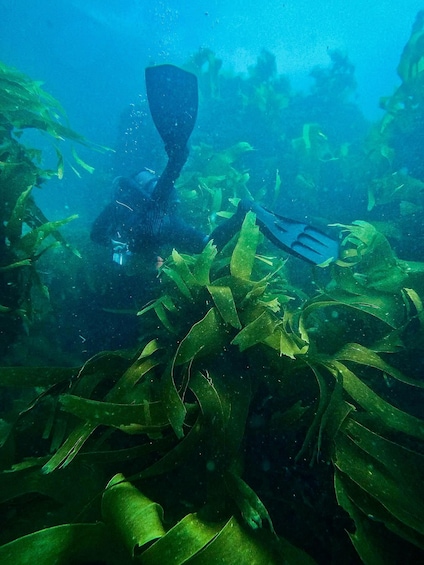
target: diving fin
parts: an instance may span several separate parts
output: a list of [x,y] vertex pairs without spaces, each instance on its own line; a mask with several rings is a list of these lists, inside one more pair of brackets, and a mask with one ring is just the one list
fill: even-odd
[[249,200],[242,200],[238,208],[244,211],[252,210],[256,215],[256,221],[262,233],[275,245],[291,254],[316,265],[337,260],[339,256],[339,243],[311,225],[275,214]]
[[184,151],[196,121],[198,108],[198,92],[197,77],[191,73],[173,65],[166,64],[145,68],[146,91],[150,110],[155,126],[165,145],[165,149],[169,158],[180,151]]

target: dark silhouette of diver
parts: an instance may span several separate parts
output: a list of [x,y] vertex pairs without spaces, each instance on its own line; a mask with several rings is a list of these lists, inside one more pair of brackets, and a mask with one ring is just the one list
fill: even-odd
[[188,157],[187,144],[197,118],[198,97],[197,78],[192,74],[170,64],[146,68],[146,90],[151,114],[156,127],[165,145],[168,161],[165,171],[158,178],[147,169],[131,177],[119,177],[115,179],[113,199],[101,213],[92,226],[91,240],[113,248],[113,261],[123,265],[132,253],[159,255],[164,246],[172,246],[183,252],[200,252],[210,239],[220,248],[239,230],[247,210],[255,211],[257,223],[264,235],[280,248],[313,264],[318,264],[338,259],[339,244],[322,232],[309,225],[273,214],[251,200],[243,199],[233,217],[220,225],[209,235],[204,234],[184,222],[177,214],[178,199],[174,185]]

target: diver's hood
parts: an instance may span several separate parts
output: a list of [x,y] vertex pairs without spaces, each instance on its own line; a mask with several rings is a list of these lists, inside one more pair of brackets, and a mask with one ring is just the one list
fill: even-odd
[[150,171],[145,169],[133,176],[133,178],[137,183],[141,192],[145,194],[151,195],[155,186],[157,185],[158,177]]

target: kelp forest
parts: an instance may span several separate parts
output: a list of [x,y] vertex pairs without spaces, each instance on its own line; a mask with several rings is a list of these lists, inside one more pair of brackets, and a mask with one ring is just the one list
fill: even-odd
[[[150,161],[159,170],[165,159],[142,100],[125,113],[114,153],[71,130],[63,107],[43,89],[41,84],[2,64],[0,68],[0,442],[0,562],[6,564],[247,564],[377,564],[416,563],[424,561],[424,307],[424,162],[422,158],[424,113],[424,16],[420,12],[399,61],[399,87],[392,93],[381,93],[381,120],[369,124],[356,104],[354,67],[344,53],[331,52],[328,66],[311,69],[309,92],[295,92],[285,76],[277,73],[274,55],[264,50],[244,76],[233,73],[210,50],[200,49],[185,65],[199,80],[200,112],[187,163],[177,184],[183,216],[207,233],[233,215],[240,199],[249,196],[278,213],[312,221],[342,243],[339,259],[315,267],[283,253],[262,237],[252,212],[247,213],[239,233],[219,252],[211,241],[197,256],[171,249],[155,266],[136,259],[127,273],[117,272],[106,251],[89,241],[89,226],[81,227],[74,215],[51,222],[37,204],[36,193],[55,178],[66,191],[67,179],[111,184],[119,166],[131,169]],[[57,166],[45,170],[42,150],[30,148],[24,139],[28,130],[40,131],[56,157]],[[86,151],[106,154],[111,171],[94,171]],[[135,298],[129,306],[122,297],[127,288]],[[79,328],[90,321],[92,340]],[[84,145],[84,160],[77,154]]]

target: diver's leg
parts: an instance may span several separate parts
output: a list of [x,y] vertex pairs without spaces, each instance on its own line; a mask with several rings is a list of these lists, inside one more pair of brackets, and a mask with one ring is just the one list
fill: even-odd
[[223,222],[213,230],[209,237],[209,240],[213,240],[213,243],[217,246],[218,250],[222,249],[240,229],[241,227],[247,210],[239,206],[236,212],[232,217],[227,220]]

